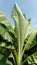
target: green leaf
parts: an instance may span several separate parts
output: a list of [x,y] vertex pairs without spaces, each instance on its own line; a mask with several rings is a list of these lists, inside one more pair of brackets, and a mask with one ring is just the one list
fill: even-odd
[[[8,29],[6,29],[2,26],[0,24],[0,35],[3,37],[5,37],[3,38],[9,40],[7,41],[12,41],[12,38],[9,34],[7,30]],[[3,32],[2,33],[2,31],[3,31]]]
[[23,47],[24,42],[27,31],[28,25],[29,25],[27,21],[26,19],[25,21],[25,16],[24,18],[23,14],[17,4],[15,2],[15,4],[12,11],[11,17],[14,19],[15,23],[15,30],[17,35],[18,41],[18,48],[19,46],[21,50]]
[[[10,41],[13,45],[13,40],[14,40],[16,35],[14,29],[13,28],[5,16],[1,10],[0,12],[0,34],[6,41],[7,39],[10,44]],[[2,48],[2,46],[6,48],[12,48],[13,46],[12,45],[8,47],[7,47],[5,43],[1,43],[0,47],[1,46]],[[3,41],[2,40],[2,42],[3,42]]]
[[37,52],[34,54],[33,54],[27,58],[27,61],[29,65],[36,65],[37,63]]
[[[29,56],[34,53],[37,52],[37,43],[35,46],[28,50],[25,50],[24,54],[25,54]],[[36,42],[35,41],[35,43],[36,43]],[[33,42],[33,44],[34,44],[34,43]]]
[[7,58],[0,54],[0,65],[13,65]]
[[[34,41],[35,38],[37,34],[37,28],[31,34],[25,46],[25,50],[28,50],[33,47],[37,44],[37,42]],[[33,42],[34,41],[34,42]]]
[[[7,19],[6,16],[3,13],[2,11],[0,11],[0,34],[4,36],[6,31],[9,31],[12,32],[15,35],[15,33],[13,28]],[[9,35],[8,33],[6,34],[7,37]],[[2,31],[4,31],[2,32]],[[5,30],[6,29],[6,30]],[[8,34],[8,35],[7,34]]]
[[[34,65],[35,64],[36,65],[37,63],[37,52],[34,53],[30,55],[28,55],[24,54],[23,63],[24,64],[30,65]],[[29,52],[28,51],[28,53],[29,53]]]
[[11,29],[13,32],[13,29],[11,25],[4,14],[1,10],[0,12],[0,23],[2,23],[7,27],[9,28],[7,29]]
[[[21,10],[20,10],[19,6],[17,5],[17,3],[15,3],[12,11],[11,16],[14,19],[14,23],[15,23],[15,28],[13,28],[5,16],[2,11],[0,11],[0,54],[2,54],[0,55],[0,63],[1,65],[36,65],[37,64],[37,53],[36,52],[37,52],[37,49],[36,48],[37,48],[36,44],[37,45],[37,29],[34,30],[30,35],[29,32],[31,27],[30,27],[30,21],[31,21],[31,19],[28,19],[27,21],[25,15],[21,12]],[[32,51],[32,53],[29,51],[30,50]],[[29,56],[28,53],[31,53]],[[36,48],[35,49],[33,49],[36,46]],[[26,52],[28,52],[27,54]],[[36,53],[35,55],[34,53]],[[3,55],[2,57],[1,55]],[[29,34],[29,35],[28,34]],[[35,39],[35,40],[34,40]],[[26,42],[25,42],[26,41]],[[34,51],[33,50],[34,50]],[[11,61],[11,62],[10,62]]]
[[9,49],[15,49],[14,44],[13,44],[7,40],[5,39],[1,36],[0,37],[0,41],[1,39],[0,43],[0,47],[3,47]]

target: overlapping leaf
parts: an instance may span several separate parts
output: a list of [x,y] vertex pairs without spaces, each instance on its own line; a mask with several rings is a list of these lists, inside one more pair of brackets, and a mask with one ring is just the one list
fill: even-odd
[[[2,35],[2,37],[3,37],[5,42],[1,41],[0,42],[1,42],[0,45],[1,46],[8,48],[11,48],[13,44],[13,41],[15,37],[14,35],[15,35],[14,29],[13,29],[11,25],[8,21],[4,14],[3,15],[2,11],[0,11],[0,36],[1,34],[0,39]],[[8,44],[12,43],[12,45],[11,45],[7,47],[8,43],[10,43]],[[8,41],[7,46],[5,43]]]
[[[37,64],[37,50],[36,50],[37,48],[34,49],[34,51],[32,50],[35,46],[37,47],[36,45],[37,45],[37,28],[30,34],[27,40],[26,43],[24,42],[26,39],[29,33],[29,30],[30,30],[30,22],[27,22],[30,21],[30,19],[29,20],[26,20],[25,16],[23,14],[18,6],[16,3],[14,4],[13,10],[12,10],[11,17],[14,19],[15,22],[14,23],[15,23],[15,29],[13,29],[13,27],[11,25],[8,21],[4,14],[2,13],[2,11],[0,11],[0,54],[3,54],[4,56],[3,57],[4,57],[4,59],[6,59],[6,60],[2,61],[1,57],[0,58],[1,60],[0,60],[0,63],[2,65],[2,63],[6,65],[21,65],[22,63],[23,65],[36,65]],[[12,63],[10,63],[8,62],[9,64],[6,63],[7,62],[7,60],[11,61]],[[29,53],[32,53],[32,54],[29,54]],[[23,57],[24,57],[24,60],[23,60]],[[30,50],[32,50],[31,52]],[[32,51],[34,52],[32,53]],[[34,53],[36,53],[35,55]],[[14,30],[16,30],[14,31]],[[34,40],[34,39],[36,39]],[[27,52],[29,52],[27,53]],[[5,63],[4,62],[5,61]],[[25,45],[24,45],[25,44]],[[7,53],[7,54],[6,53]],[[4,56],[5,56],[5,57]],[[21,62],[20,62],[21,61]]]
[[33,54],[27,58],[27,61],[29,65],[37,65],[37,52]]

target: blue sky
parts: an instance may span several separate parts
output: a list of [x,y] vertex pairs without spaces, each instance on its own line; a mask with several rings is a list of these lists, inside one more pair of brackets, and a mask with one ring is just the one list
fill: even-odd
[[13,21],[11,17],[11,14],[12,8],[15,2],[18,4],[23,13],[25,13],[27,18],[30,17],[31,19],[31,25],[33,30],[37,25],[37,0],[0,0],[0,10],[2,10],[6,16],[10,21],[12,25],[14,25]]

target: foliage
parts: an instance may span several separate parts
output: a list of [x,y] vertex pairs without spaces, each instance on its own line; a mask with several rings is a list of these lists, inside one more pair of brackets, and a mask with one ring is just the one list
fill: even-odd
[[5,16],[2,12],[1,10],[0,13],[0,64],[3,65],[37,65],[37,28],[33,31],[30,33],[29,32],[31,27],[30,26],[30,19],[26,20],[26,17],[25,16],[21,11],[17,4],[15,3],[12,11],[11,16],[14,20],[15,26],[15,28],[13,28]]

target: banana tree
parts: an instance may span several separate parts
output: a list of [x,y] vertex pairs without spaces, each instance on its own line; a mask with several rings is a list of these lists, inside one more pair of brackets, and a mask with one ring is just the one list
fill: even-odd
[[[37,65],[37,28],[35,30],[30,33],[30,29],[32,28],[30,27],[30,20],[26,20],[26,18],[23,13],[21,12],[21,10],[20,10],[19,6],[17,5],[17,3],[15,3],[13,9],[12,10],[11,16],[14,19],[14,28],[11,25],[3,13],[2,13],[2,11],[0,11],[0,58],[2,60],[2,58],[5,59],[3,62],[4,64],[3,65],[5,64],[5,65]],[[2,61],[0,61],[2,63]],[[3,57],[1,58],[1,57]],[[5,62],[5,63],[4,62]],[[2,65],[2,64],[1,65]]]

